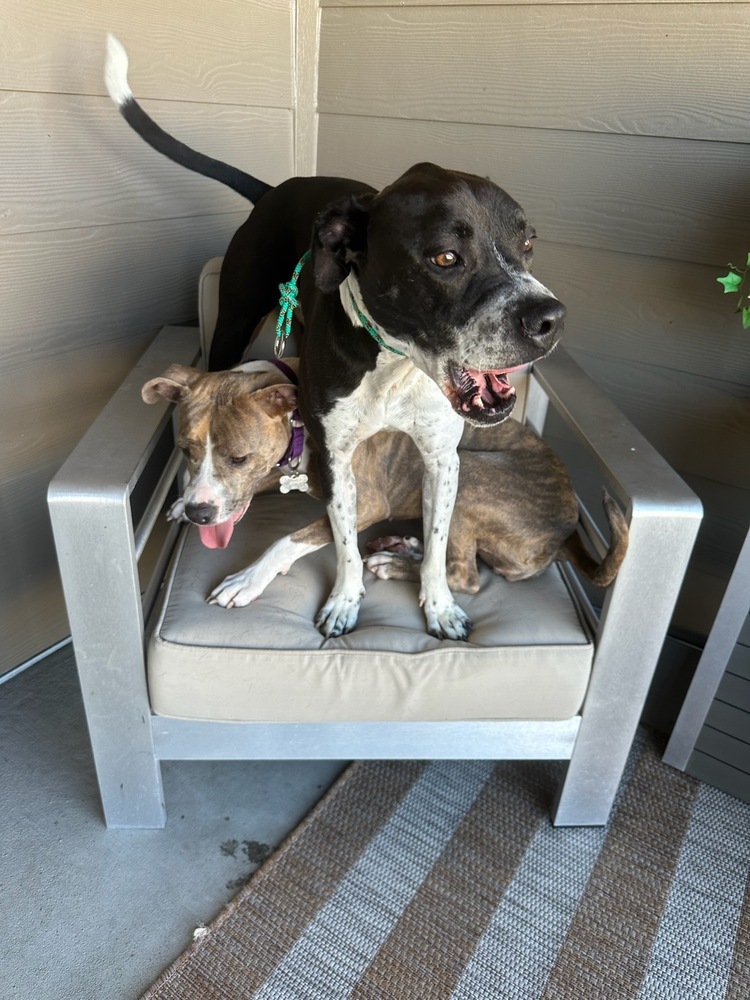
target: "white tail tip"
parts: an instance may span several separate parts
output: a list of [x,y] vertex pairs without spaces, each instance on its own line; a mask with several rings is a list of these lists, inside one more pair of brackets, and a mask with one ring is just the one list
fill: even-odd
[[120,107],[131,100],[133,96],[129,86],[127,77],[128,67],[128,57],[125,49],[114,35],[108,33],[104,78],[108,93],[116,105]]

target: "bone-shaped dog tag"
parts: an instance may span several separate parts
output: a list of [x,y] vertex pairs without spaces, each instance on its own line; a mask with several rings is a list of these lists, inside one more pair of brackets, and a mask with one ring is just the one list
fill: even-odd
[[285,494],[291,491],[307,492],[309,487],[308,484],[308,476],[304,473],[295,472],[289,475],[282,475],[279,482],[280,493]]

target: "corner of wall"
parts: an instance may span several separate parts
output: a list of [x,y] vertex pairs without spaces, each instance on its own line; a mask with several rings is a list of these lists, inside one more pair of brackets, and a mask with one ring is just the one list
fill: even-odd
[[293,82],[294,152],[294,175],[315,175],[317,168],[318,113],[317,108],[320,25],[320,8],[318,0],[292,0],[294,51]]

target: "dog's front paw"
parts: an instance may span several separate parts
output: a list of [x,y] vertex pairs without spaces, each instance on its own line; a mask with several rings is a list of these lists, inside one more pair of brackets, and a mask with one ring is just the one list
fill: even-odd
[[185,511],[185,506],[183,497],[179,497],[170,507],[167,512],[166,516],[168,521],[188,521]]
[[472,622],[468,615],[452,600],[450,604],[441,606],[437,601],[425,600],[424,605],[428,633],[437,638],[445,639],[467,640],[472,628]]
[[226,577],[210,594],[207,599],[207,603],[216,605],[226,608],[234,608],[245,607],[262,594],[274,576],[271,576],[269,580],[256,571],[255,567],[248,568]]
[[326,638],[333,638],[344,634],[353,630],[356,625],[363,591],[355,595],[338,594],[334,591],[320,611],[315,621],[316,626]]

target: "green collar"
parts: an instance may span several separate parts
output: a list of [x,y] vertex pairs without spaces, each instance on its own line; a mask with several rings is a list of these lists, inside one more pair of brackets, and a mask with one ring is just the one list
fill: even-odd
[[[274,349],[275,355],[278,359],[283,355],[286,342],[291,332],[293,314],[299,303],[298,296],[298,279],[305,264],[310,258],[312,251],[308,250],[299,261],[295,268],[291,280],[279,285],[280,298],[279,303],[279,315],[276,326],[276,335]],[[361,325],[376,342],[380,346],[397,355],[405,357],[404,353],[386,343],[367,317],[358,308],[351,290],[349,290],[351,304]]]

